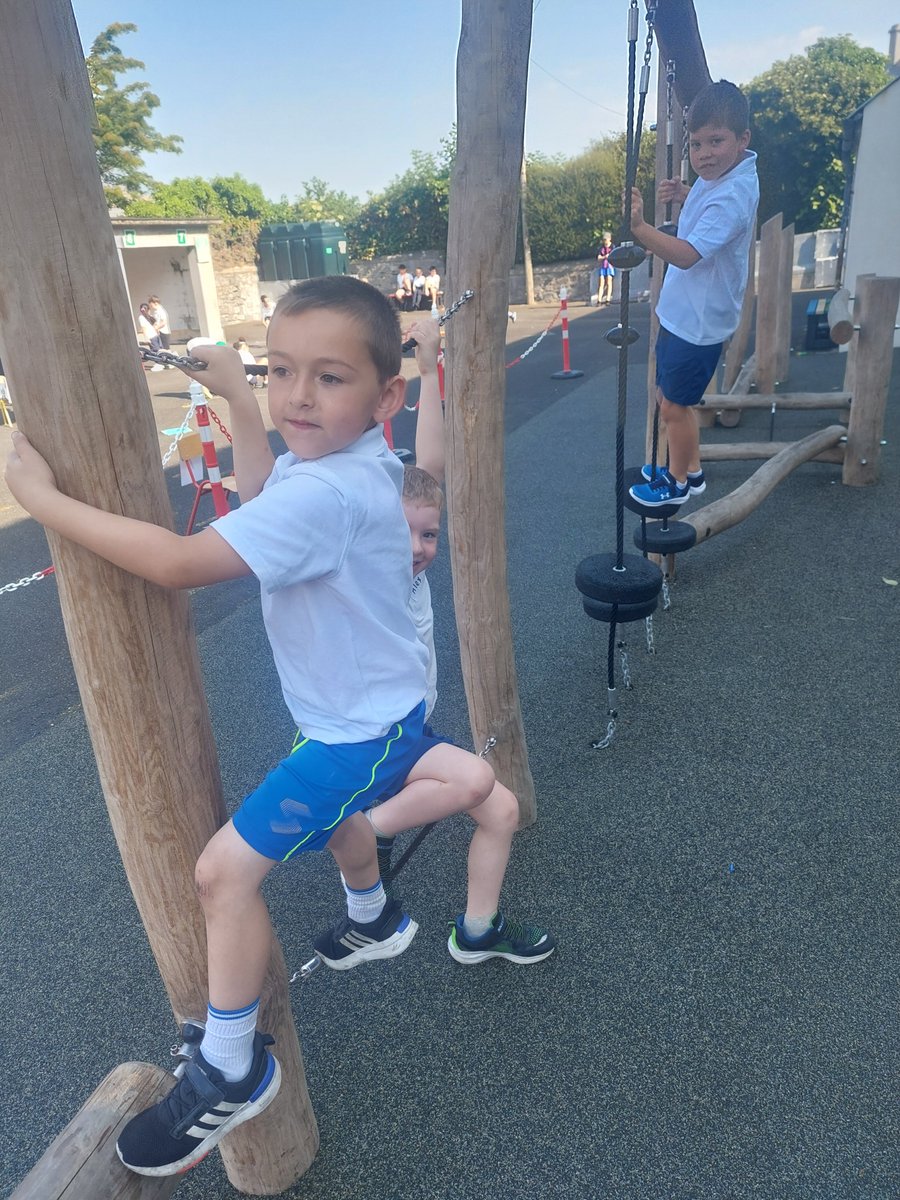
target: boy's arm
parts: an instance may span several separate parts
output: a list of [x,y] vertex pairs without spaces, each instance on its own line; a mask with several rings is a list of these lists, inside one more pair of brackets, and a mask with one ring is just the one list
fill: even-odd
[[639,189],[633,187],[631,197],[632,233],[636,240],[649,251],[664,261],[682,269],[688,269],[700,260],[701,256],[691,243],[686,240],[661,232],[644,220],[642,198]]
[[12,447],[7,460],[6,479],[12,493],[21,505],[39,522],[64,537],[90,550],[123,569],[160,586],[175,588],[188,588],[238,578],[253,573],[242,558],[211,528],[187,538],[153,524],[107,512],[67,496],[58,490],[50,466],[19,432],[13,434]]
[[275,458],[270,446],[258,402],[248,382],[243,363],[238,353],[230,348],[214,346],[198,346],[192,352],[193,356],[207,362],[209,367],[199,372],[185,370],[185,374],[201,383],[211,392],[224,398],[229,406],[229,421],[233,438],[234,470],[239,493],[242,502],[252,499],[260,493],[274,466]]
[[429,317],[413,324],[404,336],[416,338],[416,359],[421,381],[415,443],[416,465],[427,472],[440,484],[444,483],[445,467],[444,420],[438,380],[437,363],[440,346],[440,328],[437,321]]

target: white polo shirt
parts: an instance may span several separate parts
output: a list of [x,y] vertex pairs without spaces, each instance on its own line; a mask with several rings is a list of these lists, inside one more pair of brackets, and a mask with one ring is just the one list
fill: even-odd
[[434,619],[429,582],[424,571],[413,577],[409,608],[419,639],[426,649],[428,654],[426,673],[426,712],[425,716],[426,722],[430,717],[437,699],[437,666],[434,639]]
[[690,189],[678,221],[678,238],[688,241],[702,257],[687,270],[669,264],[657,306],[657,315],[662,326],[675,335],[695,345],[711,345],[724,341],[737,329],[748,273],[748,258],[751,239],[755,237],[755,216],[759,195],[755,153],[745,149],[743,158],[725,175],[713,181],[696,180]]
[[364,741],[379,737],[420,703],[425,694],[427,650],[418,637],[410,613],[410,537],[401,502],[403,467],[386,443],[380,425],[343,450],[316,460],[301,460],[289,452],[278,458],[261,494],[211,526],[243,558],[260,581],[263,618],[288,709],[305,736],[330,744]]

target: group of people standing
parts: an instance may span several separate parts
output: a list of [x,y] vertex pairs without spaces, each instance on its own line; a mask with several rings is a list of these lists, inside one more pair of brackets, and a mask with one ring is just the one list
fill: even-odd
[[392,296],[400,311],[412,311],[437,307],[441,293],[440,288],[442,278],[433,264],[426,275],[422,268],[415,268],[414,273],[410,273],[404,263],[400,264],[397,271],[396,288]]
[[[171,331],[168,315],[158,296],[153,295],[139,305],[138,328],[141,341],[146,341],[152,351],[169,350],[171,343]],[[156,370],[165,369],[159,364],[155,364],[151,369]]]

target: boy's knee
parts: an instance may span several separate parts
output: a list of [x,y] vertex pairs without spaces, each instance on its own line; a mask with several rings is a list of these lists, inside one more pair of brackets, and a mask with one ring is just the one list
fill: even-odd
[[194,880],[195,890],[204,908],[236,888],[240,882],[232,858],[219,842],[214,839],[204,849],[195,865]]
[[491,794],[496,782],[493,770],[489,764],[483,759],[473,755],[472,761],[463,781],[469,795],[466,808],[474,807],[484,802]]
[[489,801],[495,821],[505,829],[514,831],[518,828],[520,817],[519,805],[516,797],[510,790],[497,781],[489,797]]

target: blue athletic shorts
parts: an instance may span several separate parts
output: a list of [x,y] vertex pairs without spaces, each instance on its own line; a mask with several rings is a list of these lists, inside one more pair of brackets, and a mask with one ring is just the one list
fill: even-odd
[[723,343],[708,345],[696,345],[681,339],[660,325],[656,349],[656,383],[665,398],[675,404],[686,407],[698,404],[715,372],[722,349]]
[[330,745],[300,736],[291,752],[246,799],[234,815],[233,824],[239,834],[256,852],[276,861],[285,861],[300,852],[323,849],[337,826],[354,813],[375,803],[376,798],[399,791],[416,762],[436,742],[423,737],[424,701],[403,720],[394,724],[383,737],[365,742]]
[[[415,760],[416,762],[433,747],[441,744],[456,745],[451,739],[439,734],[435,733],[430,724],[426,723],[423,728],[422,737],[420,741],[420,752]],[[375,801],[376,804],[384,802],[402,790],[404,780],[401,784],[380,794]]]

